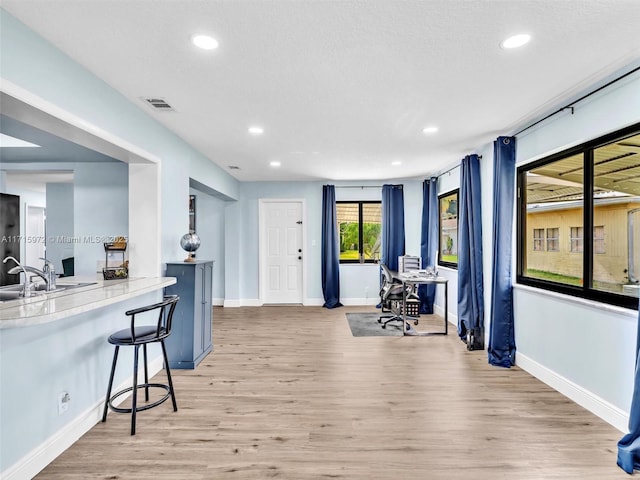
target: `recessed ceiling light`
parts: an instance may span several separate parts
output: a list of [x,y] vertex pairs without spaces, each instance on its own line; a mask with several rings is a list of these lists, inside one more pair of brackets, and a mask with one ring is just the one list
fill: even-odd
[[264,133],[264,129],[262,127],[258,126],[253,126],[248,128],[248,132],[253,135],[260,135]]
[[281,164],[281,162],[277,161],[271,161],[270,164],[271,167],[279,167]]
[[424,128],[423,128],[422,132],[426,134],[429,134],[434,133],[438,131],[438,127],[434,126],[429,126]]
[[394,161],[390,164],[393,166],[399,166],[403,163],[400,161]]
[[0,147],[4,148],[7,147],[14,147],[12,148],[18,147],[22,148],[27,147],[40,147],[39,145],[29,142],[7,135],[0,133]]
[[504,40],[500,45],[504,49],[511,49],[520,47],[528,43],[531,39],[531,35],[524,33],[523,34],[519,34],[511,36]]
[[206,35],[194,35],[191,39],[193,44],[201,49],[210,50],[216,49],[219,45],[216,39],[210,36]]

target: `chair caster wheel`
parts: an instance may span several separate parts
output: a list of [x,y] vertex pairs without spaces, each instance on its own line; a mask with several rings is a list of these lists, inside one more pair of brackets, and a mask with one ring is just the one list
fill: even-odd
[[380,319],[378,319],[378,323],[382,323],[382,320]]
[[382,327],[384,329],[386,329],[386,325],[383,324]]
[[415,322],[414,320],[414,325],[416,325],[416,327],[419,323],[419,322],[417,319]]

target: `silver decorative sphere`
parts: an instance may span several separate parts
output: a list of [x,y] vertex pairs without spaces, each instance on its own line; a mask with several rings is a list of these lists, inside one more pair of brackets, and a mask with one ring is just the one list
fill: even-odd
[[201,243],[200,239],[197,234],[193,233],[187,233],[181,237],[180,244],[182,249],[188,252],[195,252],[199,248]]

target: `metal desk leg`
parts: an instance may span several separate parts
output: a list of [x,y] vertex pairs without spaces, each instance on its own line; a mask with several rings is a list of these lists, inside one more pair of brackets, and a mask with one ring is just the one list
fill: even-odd
[[444,282],[445,288],[445,300],[444,305],[445,309],[444,316],[445,327],[444,332],[445,335],[448,335],[448,282]]
[[406,328],[406,309],[407,311],[406,303],[406,283],[404,280],[402,283],[403,296],[402,299],[402,306],[401,304],[402,310],[402,335],[405,336]]

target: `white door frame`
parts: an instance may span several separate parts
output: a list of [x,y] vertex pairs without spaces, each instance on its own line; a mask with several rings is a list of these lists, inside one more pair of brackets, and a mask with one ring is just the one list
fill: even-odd
[[[22,240],[24,245],[24,252],[21,252],[22,264],[33,266],[40,268],[43,262],[38,259],[42,257],[46,258],[46,231],[46,208],[42,206],[25,203],[25,219],[24,230],[22,230],[25,234]],[[30,217],[31,219],[30,209],[36,209],[38,213],[38,217],[42,216],[42,222],[43,232],[32,232],[30,226]],[[41,247],[41,253],[38,253],[36,258],[28,258],[29,246],[33,247],[36,246]]]
[[306,203],[304,198],[287,198],[283,199],[269,198],[262,198],[258,200],[259,204],[259,225],[258,230],[259,240],[259,258],[258,265],[259,287],[259,299],[260,305],[264,305],[265,301],[265,297],[266,273],[263,264],[266,257],[266,237],[264,233],[266,204],[271,203],[300,203],[302,212],[302,299],[303,305],[307,305],[307,262],[306,260],[308,251],[307,247],[306,210]]

